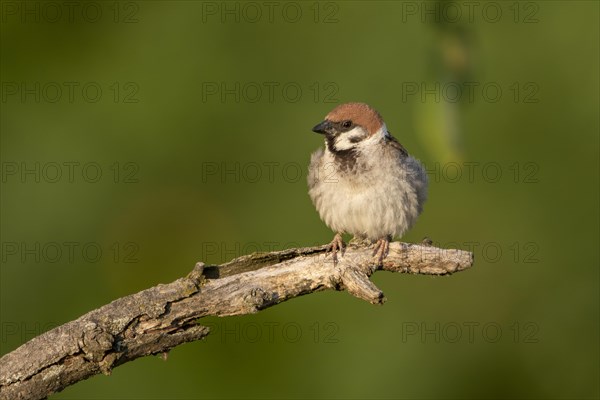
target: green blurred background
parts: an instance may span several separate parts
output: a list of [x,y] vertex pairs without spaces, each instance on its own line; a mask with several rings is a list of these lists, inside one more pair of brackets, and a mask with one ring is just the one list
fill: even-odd
[[174,348],[167,362],[153,356],[118,367],[110,377],[96,376],[53,396],[58,399],[213,398],[599,398],[599,214],[599,81],[599,5],[591,1],[456,3],[372,1],[312,2],[83,2],[59,3],[2,1],[1,40],[1,141],[2,179],[1,354],[5,354],[32,337],[114,299],[187,274],[198,260],[216,264],[248,252],[325,243],[333,237],[308,199],[305,177],[310,154],[323,143],[310,129],[338,102],[365,101],[381,112],[390,130],[430,171],[430,198],[417,225],[402,240],[415,242],[427,235],[439,246],[474,249],[476,261],[473,269],[446,278],[378,273],[372,278],[389,299],[385,306],[377,308],[341,292],[324,292],[298,298],[251,316],[206,319],[214,331],[206,340]]

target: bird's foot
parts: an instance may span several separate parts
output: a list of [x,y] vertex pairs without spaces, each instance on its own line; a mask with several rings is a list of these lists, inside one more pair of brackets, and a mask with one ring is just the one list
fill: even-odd
[[326,251],[327,253],[331,252],[333,256],[332,258],[333,258],[334,265],[338,263],[338,259],[337,254],[340,250],[342,257],[345,249],[345,245],[343,241],[342,234],[337,232],[333,239],[329,244],[327,247]]
[[386,237],[379,239],[375,244],[374,250],[372,256],[376,258],[378,265],[382,265],[383,261],[387,256],[389,252],[389,245],[391,240],[391,236],[386,236]]

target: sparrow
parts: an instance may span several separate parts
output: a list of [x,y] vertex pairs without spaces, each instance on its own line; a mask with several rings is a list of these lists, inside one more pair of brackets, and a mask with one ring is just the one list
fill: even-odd
[[333,253],[334,265],[337,261],[338,250],[343,254],[345,245],[341,234],[352,234],[356,242],[374,245],[373,254],[380,266],[388,253],[390,242],[395,235],[400,237],[414,225],[422,210],[427,197],[428,179],[423,165],[409,154],[399,141],[390,134],[381,116],[375,109],[364,103],[346,103],[336,107],[311,131],[324,135],[325,146],[315,151],[311,157],[308,174],[309,195],[321,218],[336,234],[326,250]]

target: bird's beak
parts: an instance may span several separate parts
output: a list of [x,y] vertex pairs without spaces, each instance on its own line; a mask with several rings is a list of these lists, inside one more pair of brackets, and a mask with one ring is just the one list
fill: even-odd
[[313,132],[323,134],[330,134],[334,133],[334,129],[333,125],[330,121],[326,120],[324,120],[324,121],[315,126],[312,130]]

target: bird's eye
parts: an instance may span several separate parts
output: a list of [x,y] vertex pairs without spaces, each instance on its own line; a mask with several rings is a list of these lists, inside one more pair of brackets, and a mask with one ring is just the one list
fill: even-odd
[[350,128],[352,126],[352,122],[351,120],[347,120],[342,122],[342,126],[345,128]]

